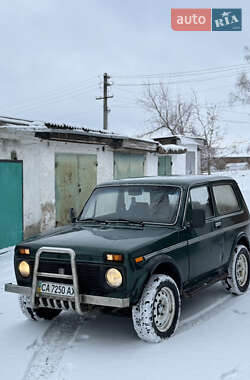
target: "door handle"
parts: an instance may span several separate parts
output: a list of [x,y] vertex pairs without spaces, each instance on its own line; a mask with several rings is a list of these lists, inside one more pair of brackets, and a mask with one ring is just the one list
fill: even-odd
[[222,224],[222,222],[220,221],[216,222],[215,223],[215,228],[220,228]]

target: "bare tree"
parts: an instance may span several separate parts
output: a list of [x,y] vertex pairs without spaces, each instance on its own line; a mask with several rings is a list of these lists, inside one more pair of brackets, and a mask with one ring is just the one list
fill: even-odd
[[211,175],[211,166],[213,162],[217,148],[218,148],[218,142],[222,137],[219,124],[218,123],[218,109],[216,105],[207,106],[203,111],[198,102],[196,98],[196,104],[195,108],[197,120],[200,126],[200,135],[204,138],[205,142],[205,146],[202,152],[202,169],[207,171]]
[[149,121],[155,127],[146,133],[146,135],[164,128],[171,135],[181,134],[179,135],[190,134],[196,136],[203,137],[205,142],[205,146],[202,152],[202,169],[211,174],[211,165],[216,151],[218,139],[221,137],[220,132],[220,128],[218,124],[218,110],[217,106],[213,105],[206,107],[205,109],[200,106],[196,93],[193,91],[189,101],[184,101],[179,94],[174,99],[170,94],[169,89],[159,82],[159,86],[153,88],[150,84],[146,86],[144,96],[139,101],[147,112],[151,113]]
[[[230,96],[230,103],[239,102],[243,104],[250,104],[250,80],[247,74],[247,72],[243,71],[238,77],[236,81],[235,88],[235,92],[231,93]],[[245,51],[245,57],[246,62],[250,63],[250,48],[246,46],[244,49]]]
[[149,83],[146,87],[144,95],[139,101],[139,102],[150,115],[149,121],[154,127],[148,134],[166,127],[167,132],[172,135],[188,133],[194,133],[195,131],[193,123],[194,107],[193,99],[186,101],[184,101],[179,94],[174,98],[170,96],[169,89],[161,83],[154,89]]

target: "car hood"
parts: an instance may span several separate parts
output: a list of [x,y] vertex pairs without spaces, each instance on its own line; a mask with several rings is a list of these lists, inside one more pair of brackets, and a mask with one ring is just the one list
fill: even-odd
[[19,246],[30,248],[33,254],[41,247],[49,247],[72,248],[76,253],[79,258],[92,260],[91,259],[103,258],[103,254],[108,252],[113,253],[121,253],[125,255],[132,253],[145,254],[162,248],[171,244],[171,241],[176,242],[178,233],[178,228],[174,227],[145,225],[144,227],[138,226],[129,226],[117,224],[99,225],[90,225],[77,223],[68,226],[56,228],[48,233],[38,235],[19,244]]

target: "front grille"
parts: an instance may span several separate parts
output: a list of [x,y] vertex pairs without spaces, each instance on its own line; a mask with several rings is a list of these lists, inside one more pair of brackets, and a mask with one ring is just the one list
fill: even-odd
[[55,273],[59,273],[59,268],[65,269],[64,270],[64,274],[70,275],[72,274],[70,262],[57,262],[49,260],[45,261],[42,259],[40,259],[38,270],[40,272]]
[[[79,286],[80,293],[94,293],[104,291],[104,283],[105,285],[104,278],[104,268],[100,264],[84,263],[77,263],[77,272],[78,276]],[[41,258],[38,271],[40,272],[55,273],[59,273],[59,268],[64,268],[64,274],[68,275],[72,274],[70,262],[57,262],[49,260],[44,262]],[[73,283],[69,280],[60,279],[56,279],[57,282],[64,283]],[[48,282],[53,280],[48,278]]]
[[96,291],[97,292],[103,291],[105,282],[104,281],[104,268],[99,265],[82,263],[77,265],[78,278],[80,290],[81,292],[81,289],[86,292]]
[[[88,294],[95,295],[104,296],[108,294],[112,291],[112,293],[116,292],[121,290],[121,288],[115,289],[111,289],[106,283],[105,276],[105,272],[111,266],[107,264],[82,263],[76,262],[79,285],[79,290],[80,294]],[[68,275],[72,274],[71,268],[71,264],[69,258],[62,260],[53,260],[49,259],[45,260],[42,256],[40,259],[38,271],[41,272],[54,273],[58,274],[60,268],[64,268],[64,274]],[[32,286],[32,275],[27,278],[22,277],[19,273],[17,267],[22,258],[15,257],[15,267],[17,282],[18,285],[25,286]],[[62,279],[58,278],[54,280],[59,283],[71,283],[72,285],[72,280]],[[28,260],[31,267],[31,273],[33,273],[34,265],[34,260]],[[53,278],[43,277],[41,278],[45,281],[54,281]],[[125,280],[124,272],[123,268],[115,265],[118,269],[122,271]],[[126,286],[125,281],[122,287]]]

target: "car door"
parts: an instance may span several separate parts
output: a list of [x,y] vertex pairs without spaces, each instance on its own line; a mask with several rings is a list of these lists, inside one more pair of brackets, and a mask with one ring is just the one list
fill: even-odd
[[230,257],[230,255],[233,245],[238,234],[244,230],[244,226],[248,223],[248,215],[247,211],[244,207],[241,196],[240,191],[238,187],[235,182],[223,181],[225,182],[214,183],[212,187],[216,207],[216,211],[217,215],[215,222],[216,224],[220,224],[220,227],[224,234],[224,248],[223,263],[227,263]]
[[[206,185],[197,186],[190,189],[189,193],[186,216],[188,248],[190,271],[190,280],[191,280],[201,277],[218,268],[222,265],[223,249],[223,231],[220,230],[220,226],[215,220],[215,211],[210,187]],[[199,209],[204,209],[205,213],[205,225],[198,228],[192,227],[191,212],[194,208]]]

